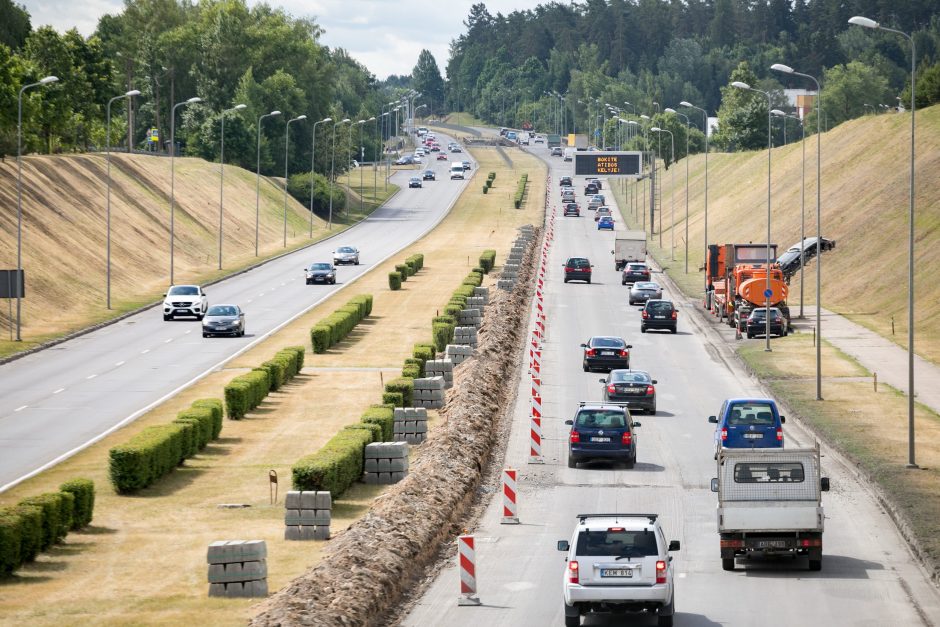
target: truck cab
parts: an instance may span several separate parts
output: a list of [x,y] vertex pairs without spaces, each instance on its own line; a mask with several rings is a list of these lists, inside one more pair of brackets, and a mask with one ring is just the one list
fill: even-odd
[[733,448],[783,448],[784,444],[782,425],[786,418],[780,414],[777,405],[772,399],[762,398],[732,398],[724,401],[718,414],[708,417],[709,422],[716,425],[714,436],[714,456],[716,460],[723,449]]

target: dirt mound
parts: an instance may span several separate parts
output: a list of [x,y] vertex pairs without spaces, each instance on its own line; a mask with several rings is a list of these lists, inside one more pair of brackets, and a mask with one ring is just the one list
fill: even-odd
[[[525,319],[531,294],[528,288],[509,293],[495,290],[482,327],[480,344],[473,358],[456,369],[454,386],[442,414],[442,423],[422,447],[421,453],[406,478],[383,494],[365,517],[333,540],[322,562],[259,605],[251,626],[308,625],[379,625],[435,559],[441,544],[461,531],[460,523],[473,500],[494,445],[502,412],[508,408],[515,388],[516,359],[525,337]],[[519,287],[530,284],[538,236],[529,247],[518,282]]]

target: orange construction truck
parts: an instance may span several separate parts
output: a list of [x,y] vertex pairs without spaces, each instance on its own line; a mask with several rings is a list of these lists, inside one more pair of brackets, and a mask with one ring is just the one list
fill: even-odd
[[[704,304],[714,315],[731,326],[743,331],[746,319],[753,308],[766,306],[779,308],[789,326],[790,315],[787,304],[788,286],[777,260],[777,244],[770,244],[768,258],[768,244],[709,244],[706,262],[706,273],[707,287]],[[768,288],[767,275],[770,271],[770,297],[764,295]]]

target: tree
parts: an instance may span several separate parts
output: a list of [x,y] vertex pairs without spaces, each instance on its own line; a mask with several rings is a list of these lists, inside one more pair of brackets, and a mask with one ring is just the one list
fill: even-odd
[[444,82],[435,58],[428,49],[421,49],[417,62],[412,71],[412,85],[415,90],[423,94],[422,99],[428,103],[429,112],[442,110],[444,102]]
[[[823,81],[823,89],[820,105],[826,115],[827,130],[847,120],[864,115],[866,103],[883,103],[892,97],[887,80],[870,66],[858,61],[853,61],[844,65],[838,65],[825,71]],[[815,118],[810,121],[815,127]]]
[[0,0],[0,44],[5,45],[14,50],[21,49],[31,31],[30,17],[25,8],[12,2],[12,0]]
[[767,146],[767,102],[763,95],[734,87],[730,83],[737,81],[756,86],[757,78],[747,62],[741,62],[731,74],[728,85],[721,88],[722,103],[718,111],[718,129],[713,138],[714,145],[727,149],[750,150]]

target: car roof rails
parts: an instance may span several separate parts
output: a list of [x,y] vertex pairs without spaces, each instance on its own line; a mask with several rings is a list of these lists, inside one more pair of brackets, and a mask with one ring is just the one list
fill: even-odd
[[577,517],[582,524],[587,518],[646,518],[652,523],[656,521],[658,517],[658,514],[626,513],[598,513],[596,514],[578,514]]
[[588,405],[593,406],[613,406],[626,407],[630,404],[626,402],[598,401],[579,401],[579,407],[583,407]]

